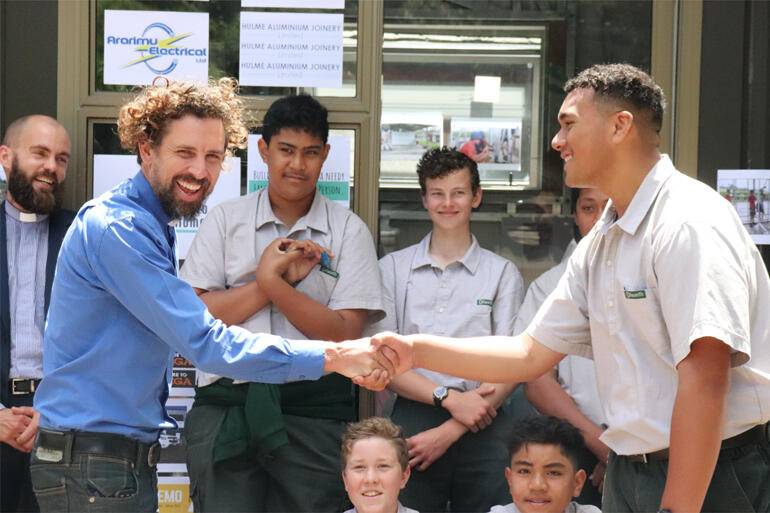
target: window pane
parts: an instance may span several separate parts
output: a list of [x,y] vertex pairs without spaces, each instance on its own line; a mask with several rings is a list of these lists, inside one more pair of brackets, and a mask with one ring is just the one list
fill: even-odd
[[[208,75],[216,79],[227,76],[237,78],[239,74],[240,16],[241,11],[258,12],[304,12],[309,10],[283,9],[263,9],[241,8],[241,2],[232,0],[190,1],[118,0],[96,0],[96,67],[95,83],[98,91],[130,92],[134,86],[124,85],[104,84],[104,10],[113,10],[209,12],[209,60]],[[344,17],[342,87],[336,88],[301,88],[311,94],[322,96],[355,97],[356,91],[358,15],[358,0],[346,0],[344,11],[334,10],[313,10],[319,13],[342,13]],[[243,86],[240,91],[245,95],[260,95],[281,96],[296,92],[300,87],[284,87]],[[148,16],[148,25],[153,21]]]

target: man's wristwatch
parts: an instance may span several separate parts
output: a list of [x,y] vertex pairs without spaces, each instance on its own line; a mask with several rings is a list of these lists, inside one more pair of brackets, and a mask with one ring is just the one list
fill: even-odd
[[455,387],[438,386],[434,389],[433,394],[433,401],[435,406],[441,408],[443,402],[448,396],[450,390],[455,390],[462,393],[462,389]]

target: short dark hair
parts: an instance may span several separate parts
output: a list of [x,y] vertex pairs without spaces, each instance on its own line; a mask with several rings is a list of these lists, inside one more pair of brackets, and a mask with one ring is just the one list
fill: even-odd
[[642,113],[648,116],[648,120],[656,131],[660,131],[666,104],[665,96],[661,87],[655,83],[652,77],[640,69],[628,64],[603,64],[591,66],[566,82],[564,90],[568,93],[576,89],[593,89],[596,94],[607,99],[617,100],[629,106],[638,113]]
[[268,109],[264,117],[262,131],[262,137],[268,145],[272,136],[279,133],[284,127],[305,132],[322,140],[325,145],[328,139],[329,127],[327,109],[314,98],[307,94],[302,94],[286,96],[275,101]]
[[509,454],[511,458],[523,447],[529,444],[541,444],[558,446],[561,452],[572,464],[575,471],[579,470],[579,457],[585,446],[583,437],[579,430],[563,419],[547,415],[537,415],[522,419],[514,426],[513,433],[509,443]]
[[417,165],[417,172],[422,196],[426,194],[426,180],[442,177],[462,169],[467,169],[470,175],[472,192],[475,194],[480,186],[480,179],[478,169],[476,162],[456,149],[445,147],[431,149],[425,152],[420,159]]

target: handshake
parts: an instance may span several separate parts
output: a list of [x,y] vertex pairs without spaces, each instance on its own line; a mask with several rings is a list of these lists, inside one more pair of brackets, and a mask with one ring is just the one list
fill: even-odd
[[388,332],[384,332],[373,336],[339,343],[332,344],[326,348],[324,370],[338,373],[351,378],[355,384],[377,391],[384,389],[391,379],[409,370],[413,365],[413,344],[409,337]]

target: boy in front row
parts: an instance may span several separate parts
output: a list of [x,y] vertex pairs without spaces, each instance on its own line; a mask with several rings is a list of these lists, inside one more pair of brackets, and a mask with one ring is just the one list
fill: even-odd
[[513,502],[503,506],[494,506],[489,513],[600,513],[599,509],[592,505],[581,505],[571,500],[579,495],[586,480],[586,471],[578,467],[578,459],[585,445],[580,431],[564,420],[551,416],[536,416],[521,420],[514,430],[510,445],[510,467],[505,468],[505,475],[510,487],[510,492]]
[[[322,196],[316,187],[329,147],[327,140],[329,129],[327,110],[308,94],[277,99],[265,114],[259,152],[268,169],[268,187],[214,207],[201,225],[179,275],[191,285],[213,315],[228,324],[298,339],[341,340],[360,337],[367,316],[381,314],[380,282],[374,245],[368,228],[355,214]],[[349,379],[330,374],[315,382],[299,381],[279,386],[243,382],[199,372],[195,402],[186,419],[187,457],[195,512],[341,511],[348,503],[339,479],[339,444],[347,423],[357,417],[357,396]],[[320,258],[324,248],[330,258],[327,263]]]
[[350,425],[342,440],[341,456],[343,481],[353,508],[344,513],[418,513],[414,510],[405,507],[398,502],[399,491],[404,488],[410,476],[410,470],[407,443],[402,434],[401,429],[388,419],[379,417],[372,417]]
[[[384,256],[380,261],[386,317],[372,331],[394,331],[401,334],[436,333],[447,336],[511,335],[514,320],[523,296],[523,283],[520,273],[510,261],[480,247],[470,228],[470,212],[481,203],[482,191],[476,162],[461,152],[444,147],[427,151],[419,161],[417,168],[423,204],[432,220],[432,230],[420,243]],[[511,420],[505,413],[496,410],[515,386],[477,382],[422,369],[414,369],[392,380],[389,388],[398,395],[391,416],[394,422],[403,427],[410,449],[411,480],[402,494],[403,502],[423,512],[447,511],[448,501],[452,511],[483,512],[508,498],[502,474],[507,462],[505,455]]]

